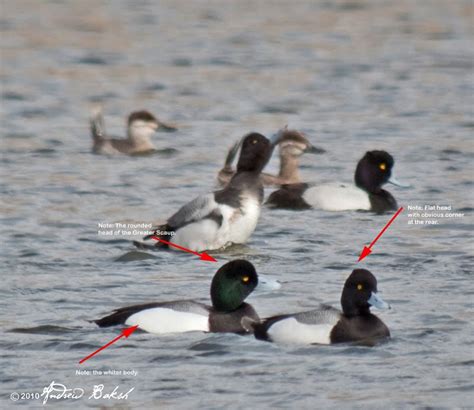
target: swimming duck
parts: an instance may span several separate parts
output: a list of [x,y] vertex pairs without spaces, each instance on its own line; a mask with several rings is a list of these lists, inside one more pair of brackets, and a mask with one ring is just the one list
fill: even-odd
[[381,339],[390,337],[389,329],[379,318],[370,312],[371,307],[386,309],[391,307],[377,294],[377,280],[372,273],[364,269],[355,269],[345,282],[341,298],[342,312],[330,306],[324,305],[317,309],[293,314],[284,314],[271,317],[260,322],[245,318],[242,321],[243,325],[251,331],[253,330],[257,339],[280,343],[311,344],[330,344],[363,341],[371,342]]
[[161,334],[193,331],[216,332],[246,333],[250,332],[242,326],[241,321],[242,317],[246,317],[250,320],[259,321],[259,317],[251,305],[244,302],[256,287],[258,283],[258,276],[254,266],[246,260],[234,260],[223,265],[217,272],[211,282],[210,293],[212,306],[192,300],[182,300],[166,302],[156,302],[130,306],[115,310],[112,314],[94,321],[99,327],[106,327],[118,325],[134,326],[138,325],[140,329],[150,333]]
[[[325,150],[312,145],[305,134],[296,130],[289,130],[285,127],[276,134],[271,145],[279,145],[280,169],[278,176],[266,173],[261,173],[261,178],[264,186],[273,186],[277,185],[298,183],[300,182],[299,167],[299,158],[305,153],[322,154]],[[224,187],[235,173],[232,164],[237,153],[242,141],[238,141],[229,149],[224,166],[218,173],[218,183]]]
[[151,140],[151,136],[158,130],[175,131],[176,128],[159,121],[149,112],[144,110],[133,112],[129,115],[127,123],[127,137],[122,139],[112,138],[108,138],[106,134],[102,112],[98,110],[93,115],[90,120],[90,126],[93,143],[92,151],[97,154],[108,154],[110,155],[122,153],[123,154],[134,155],[150,153],[156,150]]
[[393,157],[385,151],[368,151],[358,163],[355,173],[355,184],[337,183],[318,185],[312,185],[305,183],[283,185],[280,189],[272,193],[265,203],[272,208],[301,209],[316,208],[331,211],[358,210],[366,210],[381,213],[399,208],[395,199],[388,191],[382,189],[382,185],[388,182],[398,186],[405,186],[394,179],[391,174],[394,163]]
[[[272,147],[270,141],[262,135],[254,132],[244,137],[236,172],[225,188],[196,198],[182,207],[163,224],[155,229],[156,234],[145,236],[145,241],[155,235],[163,239],[195,251],[213,250],[223,248],[232,244],[241,244],[246,242],[255,229],[258,221],[263,200],[263,186],[260,179],[260,173],[269,160],[272,153]],[[158,247],[168,247],[163,243],[156,240],[152,246],[145,243],[134,241],[135,245],[140,248],[152,249]]]

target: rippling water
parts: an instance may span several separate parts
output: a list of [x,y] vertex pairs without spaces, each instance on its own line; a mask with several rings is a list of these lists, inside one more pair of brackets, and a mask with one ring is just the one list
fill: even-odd
[[[97,383],[124,391],[136,387],[122,408],[447,408],[473,405],[473,282],[472,278],[473,128],[473,7],[471,1],[390,2],[386,1],[255,2],[169,1],[60,2],[4,1],[1,20],[2,138],[2,284],[1,288],[2,408],[11,408],[10,392],[40,392],[53,381],[90,392]],[[184,202],[215,187],[215,177],[230,143],[252,129],[268,135],[285,124],[306,131],[314,144],[326,148],[327,155],[302,157],[304,181],[351,180],[357,160],[369,149],[385,149],[396,157],[395,175],[414,186],[409,189],[389,188],[401,205],[443,204],[465,214],[465,218],[443,219],[435,226],[409,225],[408,211],[403,212],[361,265],[375,273],[384,296],[394,309],[380,315],[392,331],[393,339],[374,347],[343,346],[315,347],[278,346],[235,335],[186,334],[159,337],[138,332],[79,366],[77,361],[118,335],[118,329],[99,329],[87,322],[114,308],[132,303],[193,297],[207,299],[209,284],[217,266],[238,256],[250,259],[260,272],[284,283],[279,291],[251,295],[250,301],[262,316],[310,308],[324,301],[338,307],[341,288],[363,246],[372,240],[390,216],[361,213],[264,211],[256,231],[247,245],[216,254],[219,264],[204,263],[182,253],[156,253],[152,258],[123,262],[123,256],[133,250],[129,237],[98,237],[99,222],[150,222],[166,218]],[[177,133],[156,135],[158,148],[175,148],[153,156],[109,158],[91,155],[87,118],[94,103],[104,105],[108,131],[122,134],[125,115],[143,107],[180,127]],[[137,376],[78,376],[76,370],[136,370]],[[113,406],[114,401],[82,399],[78,407]],[[17,404],[38,408],[38,401],[20,400]],[[78,402],[66,399],[59,406],[78,406]],[[274,158],[268,168],[276,170],[279,162]]]

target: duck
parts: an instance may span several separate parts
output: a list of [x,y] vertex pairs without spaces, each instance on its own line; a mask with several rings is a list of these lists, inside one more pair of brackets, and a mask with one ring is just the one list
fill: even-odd
[[308,345],[313,344],[321,344],[325,345],[354,342],[368,342],[373,343],[390,337],[390,332],[387,326],[376,316],[370,312],[370,308],[389,309],[390,305],[385,302],[377,292],[377,280],[371,272],[365,269],[355,269],[346,280],[342,292],[341,299],[342,311],[327,305],[322,305],[317,309],[295,313],[278,315],[259,321],[251,319],[243,318],[242,323],[248,330],[253,332],[257,339],[276,343]]
[[160,121],[150,112],[145,110],[135,111],[129,114],[127,122],[127,138],[109,138],[105,131],[103,112],[99,109],[95,111],[90,119],[90,129],[93,142],[92,149],[92,153],[110,155],[118,154],[137,155],[153,153],[157,150],[151,140],[152,135],[158,130],[169,131],[169,132],[176,131],[176,128]]
[[217,333],[221,332],[243,334],[250,332],[242,326],[241,320],[244,316],[250,320],[259,321],[259,316],[251,305],[244,301],[258,285],[258,277],[255,267],[251,262],[241,259],[237,259],[226,263],[218,269],[212,280],[210,288],[210,294],[212,306],[193,300],[179,300],[164,302],[155,302],[129,306],[117,309],[107,316],[93,321],[100,327],[109,327],[118,325],[135,326],[148,333],[159,334],[177,333],[193,331],[200,331]]
[[266,205],[271,208],[277,208],[297,210],[315,208],[330,211],[364,210],[379,213],[384,213],[398,208],[397,202],[391,193],[381,188],[384,184],[389,183],[402,187],[408,186],[397,181],[392,175],[392,169],[394,165],[394,159],[388,152],[381,150],[367,151],[357,164],[354,179],[355,184],[337,183],[314,185],[306,183],[288,184],[284,185],[279,189],[271,193],[266,201]]
[[264,190],[260,177],[261,172],[269,160],[273,149],[269,140],[261,134],[255,132],[251,132],[243,138],[242,146],[236,172],[225,188],[198,197],[184,205],[163,224],[154,228],[154,233],[143,238],[145,241],[154,238],[158,238],[166,242],[154,241],[153,246],[145,242],[134,241],[135,246],[141,249],[169,248],[168,241],[196,252],[221,249],[225,248],[233,244],[244,244],[255,230],[260,214],[264,196]]
[[[299,171],[299,161],[301,156],[306,153],[317,154],[321,154],[327,152],[323,149],[312,145],[304,133],[296,130],[292,130],[285,127],[276,134],[272,140],[272,144],[279,146],[280,169],[278,175],[274,175],[267,173],[262,173],[261,178],[264,186],[277,186],[285,184],[292,184],[301,182]],[[223,167],[218,174],[217,179],[219,186],[225,186],[236,172],[232,165],[236,155],[241,145],[241,141],[237,141],[229,150]]]

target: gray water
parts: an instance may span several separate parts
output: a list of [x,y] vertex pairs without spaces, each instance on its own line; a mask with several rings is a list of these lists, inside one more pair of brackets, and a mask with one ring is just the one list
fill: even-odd
[[[279,408],[472,408],[474,383],[472,247],[473,153],[473,5],[471,1],[309,1],[283,2],[141,1],[6,1],[2,2],[1,20],[2,252],[1,320],[1,408],[41,408],[41,400],[9,401],[10,393],[42,392],[52,381],[87,391],[81,400],[48,401],[57,408]],[[405,209],[363,262],[356,262],[363,245],[370,243],[391,216],[356,212],[333,213],[314,210],[298,212],[264,210],[256,230],[247,245],[212,254],[219,263],[208,263],[181,252],[155,253],[151,259],[117,262],[132,251],[131,237],[99,237],[98,222],[151,222],[165,219],[186,201],[215,188],[215,177],[229,145],[251,129],[269,135],[286,124],[306,132],[314,144],[326,148],[326,155],[302,157],[304,181],[351,181],[356,162],[369,149],[385,149],[395,157],[395,174],[413,187],[406,189],[388,187]],[[379,280],[379,289],[393,310],[377,313],[391,330],[392,339],[373,347],[343,345],[303,347],[274,345],[235,335],[191,333],[163,337],[137,332],[79,366],[78,361],[118,335],[119,329],[101,329],[87,322],[123,305],[189,297],[208,301],[209,283],[217,267],[238,256],[251,260],[259,272],[282,281],[281,290],[253,295],[248,299],[262,316],[307,309],[324,302],[338,307],[343,281],[357,265],[371,270]],[[103,104],[109,133],[123,134],[125,115],[143,107],[180,127],[176,134],[156,134],[158,148],[176,148],[147,157],[101,157],[91,154],[88,115],[95,104]],[[435,226],[409,225],[408,205],[449,205],[465,217],[440,219]],[[107,392],[118,386],[121,393],[135,387],[126,401],[88,399],[94,386],[103,383]],[[138,375],[76,375],[76,370],[135,370]],[[278,160],[274,157],[267,169],[277,171]]]

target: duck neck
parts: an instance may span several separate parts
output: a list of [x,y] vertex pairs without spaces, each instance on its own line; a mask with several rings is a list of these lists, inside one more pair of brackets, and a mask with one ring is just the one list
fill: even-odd
[[280,155],[280,169],[279,176],[280,178],[289,181],[286,183],[295,183],[300,182],[299,167],[299,157],[295,156]]
[[213,293],[211,290],[211,300],[213,306],[217,311],[226,312],[234,311],[242,305],[242,295],[236,293],[234,289],[226,289],[221,287],[217,287]]
[[366,307],[356,306],[352,305],[354,304],[342,304],[343,312],[346,317],[364,316],[368,316],[371,315],[370,311],[370,307],[367,305]]
[[152,132],[151,132],[147,130],[143,130],[129,129],[128,132],[128,139],[131,143],[132,145],[136,147],[153,148],[153,145],[151,141]]
[[249,183],[249,181],[255,181],[255,183],[259,183],[260,180],[258,176],[259,176],[260,172],[254,171],[237,171],[232,177],[228,185],[233,186],[241,184],[244,182]]

